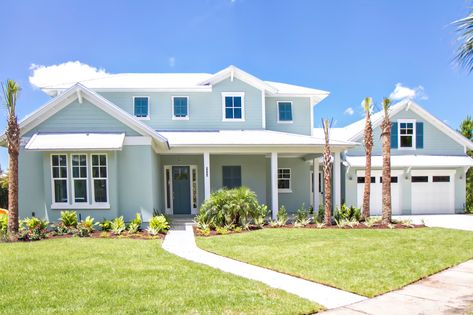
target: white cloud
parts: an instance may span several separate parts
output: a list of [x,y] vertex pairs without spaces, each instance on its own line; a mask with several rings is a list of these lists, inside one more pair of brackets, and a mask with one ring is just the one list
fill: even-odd
[[168,62],[170,67],[174,67],[176,62],[176,58],[173,56],[171,57],[169,57]]
[[60,64],[47,66],[43,65],[31,64],[30,69],[31,73],[29,77],[29,81],[34,87],[39,88],[62,84],[69,84],[81,81],[106,77],[110,74],[103,69],[99,69],[89,65],[76,61],[70,61]]
[[425,94],[424,87],[420,85],[414,88],[410,88],[406,86],[405,86],[401,83],[396,83],[394,91],[392,92],[391,93],[389,97],[393,100],[399,100],[407,98],[410,99],[416,99],[427,100],[428,96]]
[[344,114],[347,115],[352,116],[354,113],[354,109],[351,107],[349,107],[345,109]]

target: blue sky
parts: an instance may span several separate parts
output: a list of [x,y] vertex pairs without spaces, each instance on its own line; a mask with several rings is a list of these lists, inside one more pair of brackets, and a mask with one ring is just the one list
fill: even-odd
[[[317,126],[321,117],[334,118],[338,127],[361,118],[361,100],[366,96],[372,96],[378,103],[383,96],[389,96],[397,84],[410,88],[400,91],[414,93],[417,101],[435,115],[455,128],[467,114],[473,114],[473,76],[455,66],[452,62],[456,45],[456,36],[451,22],[466,15],[473,2],[464,0],[386,1],[313,0],[309,1],[218,0],[188,1],[44,1],[11,1],[3,3],[0,15],[0,37],[2,41],[0,52],[0,80],[11,78],[17,80],[23,88],[18,104],[18,114],[20,119],[47,101],[48,97],[28,83],[32,64],[49,66],[75,60],[112,73],[127,72],[214,72],[233,64],[265,80],[279,81],[328,90],[332,95],[317,106],[315,112]],[[0,164],[5,167],[7,158],[6,151],[0,151]],[[4,128],[6,114],[0,120],[0,128]]]

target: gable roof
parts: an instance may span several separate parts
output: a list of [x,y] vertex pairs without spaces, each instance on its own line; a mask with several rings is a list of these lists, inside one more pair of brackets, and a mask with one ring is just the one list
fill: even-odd
[[[391,106],[389,110],[389,116],[392,117],[403,110],[410,110],[418,115],[437,128],[445,134],[461,145],[473,150],[473,142],[466,138],[458,132],[430,113],[412,100],[406,99]],[[355,141],[359,139],[363,136],[365,124],[365,119],[362,119],[342,128],[334,128],[331,130],[333,139],[351,141]],[[371,115],[371,119],[373,128],[379,127],[382,122],[384,115],[382,110]],[[314,128],[314,135],[318,135],[323,132],[322,128]]]
[[[206,73],[132,73],[108,74],[101,78],[80,81],[81,85],[95,91],[105,92],[110,91],[118,91],[122,90],[137,92],[163,91],[208,92],[212,92],[212,85],[216,84],[228,78],[237,78],[242,81],[261,90],[264,90],[267,96],[275,96],[310,97],[312,103],[318,103],[329,95],[329,92],[321,90],[283,83],[262,80],[232,65],[214,74]],[[74,85],[74,81],[69,83],[55,84],[50,86],[40,87],[44,92],[52,97]]]
[[[58,96],[52,99],[44,105],[20,121],[19,125],[20,125],[21,136],[28,132],[76,100],[82,103],[82,98],[86,99],[91,103],[132,129],[145,136],[151,137],[156,143],[168,148],[168,143],[166,138],[156,132],[150,127],[144,124],[128,113],[103,97],[79,83],[77,83],[66,90]],[[0,138],[0,143],[5,144],[5,133]]]

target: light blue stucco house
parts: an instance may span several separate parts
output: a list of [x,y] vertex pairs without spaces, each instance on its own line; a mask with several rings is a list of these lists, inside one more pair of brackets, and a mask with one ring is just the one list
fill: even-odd
[[[247,186],[256,192],[260,202],[269,205],[274,216],[281,205],[293,212],[302,205],[319,205],[323,192],[320,184],[321,160],[324,140],[320,129],[313,129],[314,107],[330,94],[321,90],[262,80],[231,66],[215,74],[199,73],[185,74],[115,74],[98,79],[48,87],[43,89],[53,99],[20,122],[22,142],[19,173],[20,217],[35,215],[56,221],[62,209],[76,209],[82,216],[91,215],[98,219],[123,215],[128,221],[139,211],[146,223],[155,211],[171,214],[196,214],[201,203],[214,191],[223,187]],[[465,172],[473,163],[465,153],[466,148],[473,148],[471,143],[413,102],[405,101],[392,107],[393,131],[393,201],[395,213],[446,213],[461,212],[465,201]],[[333,197],[335,205],[360,203],[360,185],[358,179],[363,176],[364,163],[362,141],[363,121],[332,131],[331,143],[333,154]],[[379,211],[381,193],[379,188],[380,168],[379,125],[381,114],[374,114],[373,119],[376,128],[372,204],[373,212]]]

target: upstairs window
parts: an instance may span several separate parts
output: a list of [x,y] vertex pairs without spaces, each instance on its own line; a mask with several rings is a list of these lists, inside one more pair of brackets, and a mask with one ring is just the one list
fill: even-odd
[[414,148],[414,136],[415,138],[414,127],[415,123],[414,122],[400,121],[399,124],[399,147],[402,148]]
[[181,97],[176,96],[172,98],[173,108],[172,107],[173,113],[173,119],[178,120],[186,120],[190,117],[189,116],[188,97]]
[[223,121],[244,121],[244,93],[222,93],[223,105]]
[[149,97],[145,96],[137,96],[133,98],[134,104],[134,115],[139,118],[142,119],[149,119]]
[[291,121],[293,120],[292,113],[292,102],[278,102],[278,122],[283,123],[293,122]]

